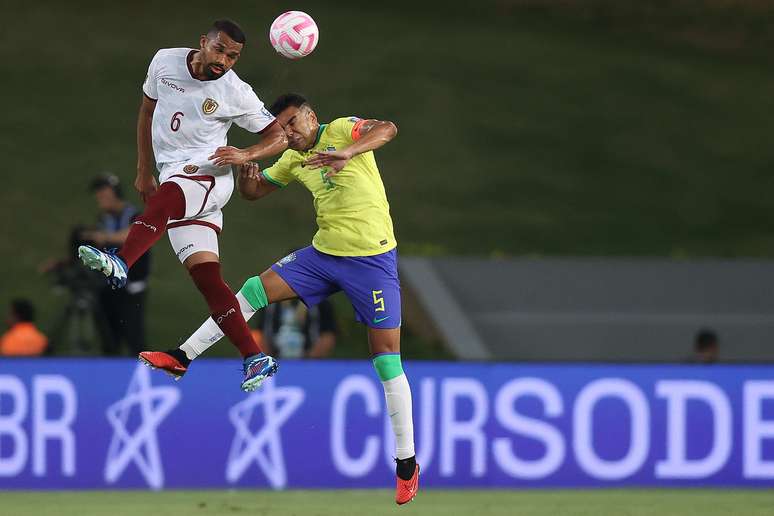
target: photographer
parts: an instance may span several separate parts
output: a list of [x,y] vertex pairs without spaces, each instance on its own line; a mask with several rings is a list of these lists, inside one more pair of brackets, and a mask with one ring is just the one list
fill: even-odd
[[[101,310],[95,310],[95,317],[104,317],[106,324],[96,324],[101,336],[103,353],[107,355],[121,355],[121,344],[125,339],[130,355],[135,355],[145,348],[145,304],[147,292],[147,280],[150,269],[150,251],[133,266],[129,274],[126,289],[112,290],[107,284],[100,287],[97,297]],[[117,176],[110,174],[101,174],[92,181],[90,188],[94,195],[100,212],[98,226],[94,229],[81,229],[79,236],[81,241],[93,243],[95,247],[120,247],[126,238],[131,225],[139,213],[136,207],[124,200],[121,186]]]

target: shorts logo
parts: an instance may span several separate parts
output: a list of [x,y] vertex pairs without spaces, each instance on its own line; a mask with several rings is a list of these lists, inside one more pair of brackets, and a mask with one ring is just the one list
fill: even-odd
[[157,228],[155,226],[151,225],[139,220],[135,221],[134,224],[138,225],[142,225],[149,229],[150,229],[154,232],[157,232]]
[[211,98],[206,98],[202,105],[202,109],[205,115],[209,115],[213,114],[217,109],[219,105],[215,100]]
[[194,243],[190,243],[179,250],[176,254],[177,257],[179,258],[182,253],[194,247]]
[[187,174],[192,174],[196,173],[199,169],[200,168],[196,165],[188,164],[183,167],[183,172]]
[[296,254],[294,251],[277,262],[277,265],[281,267],[295,260],[296,258]]
[[235,313],[236,311],[233,307],[226,312],[226,313],[221,316],[219,316],[216,321],[216,322],[219,326],[223,321],[224,319],[231,315]]

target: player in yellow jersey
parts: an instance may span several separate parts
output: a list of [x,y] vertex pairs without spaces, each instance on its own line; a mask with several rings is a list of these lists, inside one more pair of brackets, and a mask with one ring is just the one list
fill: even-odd
[[[346,117],[321,124],[309,103],[301,95],[287,94],[277,99],[270,110],[284,130],[288,140],[288,148],[274,165],[262,172],[254,162],[241,167],[238,183],[240,194],[248,200],[257,200],[295,181],[302,183],[313,195],[318,229],[311,246],[293,252],[262,273],[247,280],[237,295],[245,321],[269,303],[298,298],[311,307],[337,291],[344,291],[352,303],[358,320],[368,326],[368,340],[374,366],[384,388],[386,403],[396,441],[396,503],[403,504],[414,498],[418,489],[419,466],[415,462],[411,391],[400,361],[401,304],[396,245],[386,194],[373,153],[396,136],[397,128],[393,122]],[[224,336],[211,317],[178,349],[156,354],[167,355],[159,363],[160,369],[173,358],[176,363],[174,374],[180,376],[194,359]]]

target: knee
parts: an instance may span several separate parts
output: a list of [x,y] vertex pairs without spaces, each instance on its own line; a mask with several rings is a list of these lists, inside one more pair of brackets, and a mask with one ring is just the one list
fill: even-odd
[[242,294],[248,301],[253,308],[253,309],[258,310],[265,307],[268,303],[268,299],[260,276],[254,276],[245,281],[240,291]]

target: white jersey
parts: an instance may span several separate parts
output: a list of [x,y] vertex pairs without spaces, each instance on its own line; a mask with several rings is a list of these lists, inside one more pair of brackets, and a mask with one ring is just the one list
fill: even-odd
[[[165,163],[182,162],[195,156],[210,155],[218,147],[227,145],[227,133],[233,122],[251,132],[260,133],[275,120],[250,86],[239,78],[234,71],[230,70],[216,80],[200,81],[192,75],[189,63],[189,55],[196,51],[188,48],[160,49],[151,61],[143,88],[144,95],[157,101],[152,122],[152,146],[159,171]],[[224,172],[230,171],[230,167],[223,167]]]

